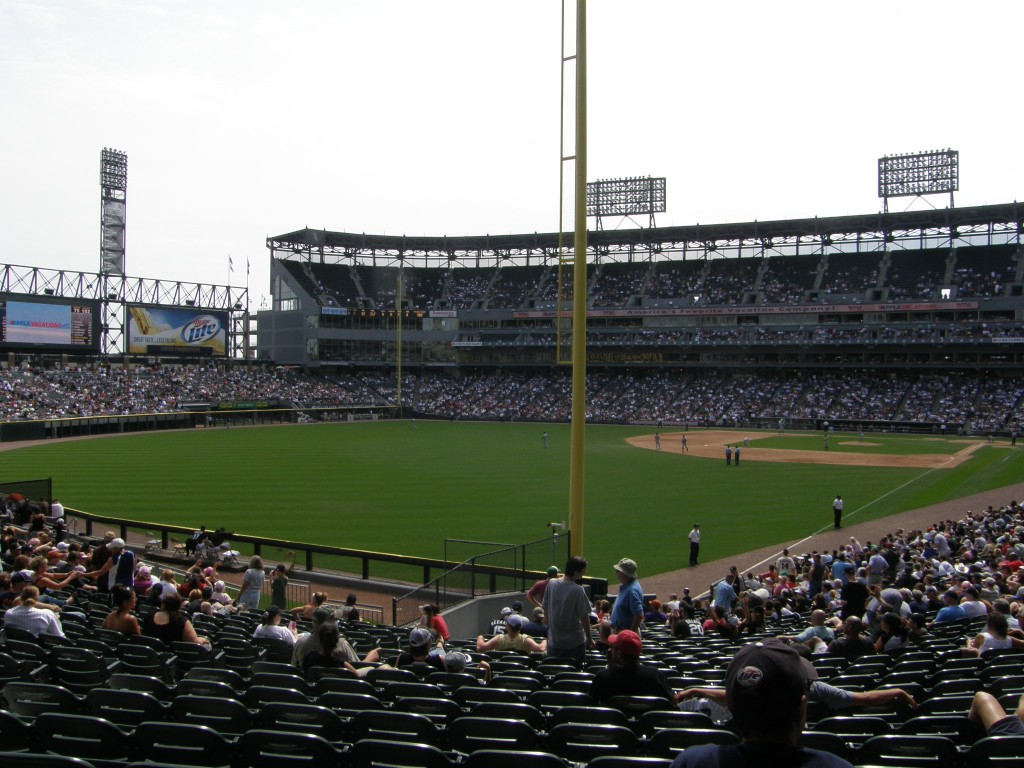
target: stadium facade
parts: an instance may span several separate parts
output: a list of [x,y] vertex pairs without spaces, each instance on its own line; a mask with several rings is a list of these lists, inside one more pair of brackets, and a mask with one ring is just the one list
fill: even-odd
[[[590,232],[588,251],[588,362],[599,367],[760,368],[787,370],[799,368],[902,370],[969,369],[1016,376],[1024,362],[1024,266],[1021,236],[1024,207],[1014,204],[781,221]],[[319,369],[394,366],[401,323],[402,366],[461,370],[487,368],[553,366],[558,359],[557,342],[567,344],[568,328],[559,329],[558,309],[567,310],[572,302],[559,304],[559,242],[557,234],[462,237],[377,236],[306,229],[269,238],[273,308],[258,314],[257,354],[261,359]]]

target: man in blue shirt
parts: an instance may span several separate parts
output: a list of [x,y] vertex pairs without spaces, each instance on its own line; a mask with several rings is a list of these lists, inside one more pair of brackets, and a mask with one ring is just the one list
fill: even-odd
[[732,613],[737,597],[736,590],[734,586],[735,580],[735,574],[731,572],[715,586],[713,600],[713,606],[719,617],[727,619]]
[[619,592],[613,607],[610,620],[613,632],[624,630],[637,631],[643,619],[643,590],[636,577],[637,565],[632,559],[622,558],[614,567],[619,584]]
[[949,590],[943,594],[944,607],[937,614],[931,625],[955,621],[967,618],[967,614],[958,603],[959,597],[954,590]]
[[855,566],[847,561],[845,551],[840,551],[837,559],[833,561],[831,569],[834,580],[839,580],[844,587],[848,582],[849,574],[855,571]]

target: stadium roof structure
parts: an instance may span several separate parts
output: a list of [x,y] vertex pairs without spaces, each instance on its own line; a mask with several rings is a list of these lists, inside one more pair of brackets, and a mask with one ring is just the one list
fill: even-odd
[[[1024,226],[1024,205],[1015,202],[995,205],[772,221],[593,231],[588,232],[588,247],[596,261],[633,261],[673,257],[713,258],[729,255],[748,256],[812,254],[826,250],[845,251],[877,250],[897,242],[908,248],[917,240],[919,247],[941,247],[944,242],[952,247],[960,239],[966,244],[1018,242]],[[332,263],[347,263],[392,266],[406,262],[422,266],[480,266],[501,262],[520,264],[545,263],[559,256],[559,233],[542,233],[453,237],[445,236],[401,236],[348,233],[306,228],[266,239],[273,257]],[[571,232],[562,236],[563,252],[572,246]]]

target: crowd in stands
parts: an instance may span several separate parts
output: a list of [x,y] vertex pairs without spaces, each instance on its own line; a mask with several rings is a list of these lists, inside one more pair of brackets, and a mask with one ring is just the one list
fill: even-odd
[[335,382],[269,366],[185,367],[155,368],[72,368],[66,369],[18,367],[0,369],[0,420],[22,420],[87,416],[174,412],[182,409],[183,404],[275,399],[281,402],[308,405],[371,404],[382,401],[374,388],[374,376],[363,379],[351,377]]
[[[617,374],[592,373],[588,377],[588,418],[598,422],[665,423],[710,426],[740,425],[755,419],[776,421],[782,419],[815,420],[832,418],[862,422],[898,421],[969,426],[970,430],[982,433],[1012,429],[1020,420],[1019,410],[1024,388],[1010,379],[978,379],[967,376],[894,374],[884,377],[827,372],[810,373],[796,378],[764,372],[633,372]],[[421,377],[416,391],[415,407],[421,412],[453,418],[517,419],[556,418],[567,409],[569,377],[561,373],[537,372],[519,377],[506,372],[499,374],[479,373],[460,379],[441,376]]]
[[[863,423],[869,431],[875,421],[929,424],[979,434],[1017,430],[1024,398],[1024,385],[1014,379],[963,375],[894,373],[885,375],[823,371],[789,375],[771,371],[636,370],[588,374],[587,419],[597,422],[719,426],[736,426],[785,420],[810,421],[828,419]],[[51,369],[16,368],[0,369],[0,419],[9,421],[84,416],[175,412],[190,403],[275,399],[283,406],[304,408],[358,406],[370,407],[396,403],[398,395],[393,372],[368,370],[329,379],[271,367],[236,367],[221,368]],[[566,370],[471,372],[459,378],[440,372],[403,375],[402,401],[424,414],[454,419],[563,420],[569,418],[571,379]]]
[[[643,755],[673,759],[675,768],[712,765],[764,766],[765,754],[785,756],[786,764],[828,766],[892,764],[910,755],[981,765],[990,754],[1024,761],[1024,738],[990,741],[986,736],[1024,736],[1024,509],[1015,501],[913,530],[898,528],[865,542],[837,532],[833,550],[781,553],[773,562],[745,574],[732,566],[704,597],[685,588],[662,599],[644,594],[635,560],[623,557],[614,567],[618,594],[575,603],[564,598],[588,563],[572,556],[562,571],[556,566],[475,637],[455,637],[436,605],[421,605],[419,621],[409,629],[362,623],[352,595],[343,607],[330,605],[321,592],[290,611],[281,588],[254,610],[227,595],[214,564],[197,563],[180,576],[168,570],[160,580],[112,533],[95,542],[65,535],[47,502],[8,497],[0,554],[3,558],[0,721],[5,749],[51,752],[121,764],[129,753],[152,761],[185,764],[184,751],[213,743],[244,755],[231,763],[249,766],[253,750],[281,750],[296,731],[332,766],[369,749],[396,764],[441,764],[430,749],[449,749],[469,760],[483,749],[529,748],[584,766],[599,755]],[[569,619],[580,613],[578,649],[559,648]],[[174,740],[151,738],[168,719],[181,725]],[[41,706],[60,706],[62,719],[42,714]],[[287,580],[286,567],[277,566],[269,578]],[[141,697],[163,703],[140,711]],[[218,738],[195,727],[215,724]],[[249,566],[265,573],[258,557]]]
[[[687,261],[606,262],[588,271],[588,301],[592,307],[625,307],[633,297],[707,305],[738,305],[748,301],[748,295],[757,294],[759,303],[772,304],[835,300],[862,301],[870,290],[883,290],[888,301],[936,299],[941,289],[955,290],[957,298],[981,298],[1002,296],[1008,283],[1014,280],[1017,269],[1014,254],[996,256],[981,249],[961,249],[947,280],[947,251],[905,252],[893,256],[891,265],[883,267],[884,255],[877,253],[819,256],[691,259]],[[554,302],[557,291],[557,269],[548,267],[494,268],[459,267],[447,269],[407,269],[405,296],[414,309],[429,309],[443,304],[448,309],[468,309],[478,303],[489,308],[518,309],[529,301]],[[330,295],[337,276],[318,273],[337,266],[310,265],[308,272],[293,272],[318,300]],[[394,306],[396,280],[364,277],[361,281],[366,300],[378,307]],[[341,307],[350,301],[357,282],[349,280],[350,287],[334,297]],[[395,267],[352,267],[363,271],[377,269],[389,278]],[[506,279],[503,272],[522,268],[527,278],[511,273]]]

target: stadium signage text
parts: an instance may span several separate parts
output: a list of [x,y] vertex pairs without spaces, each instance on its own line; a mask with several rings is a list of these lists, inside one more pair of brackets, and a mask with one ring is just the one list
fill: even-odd
[[587,362],[606,363],[659,363],[666,362],[665,356],[661,353],[657,352],[624,352],[620,353],[604,352],[587,352]]

